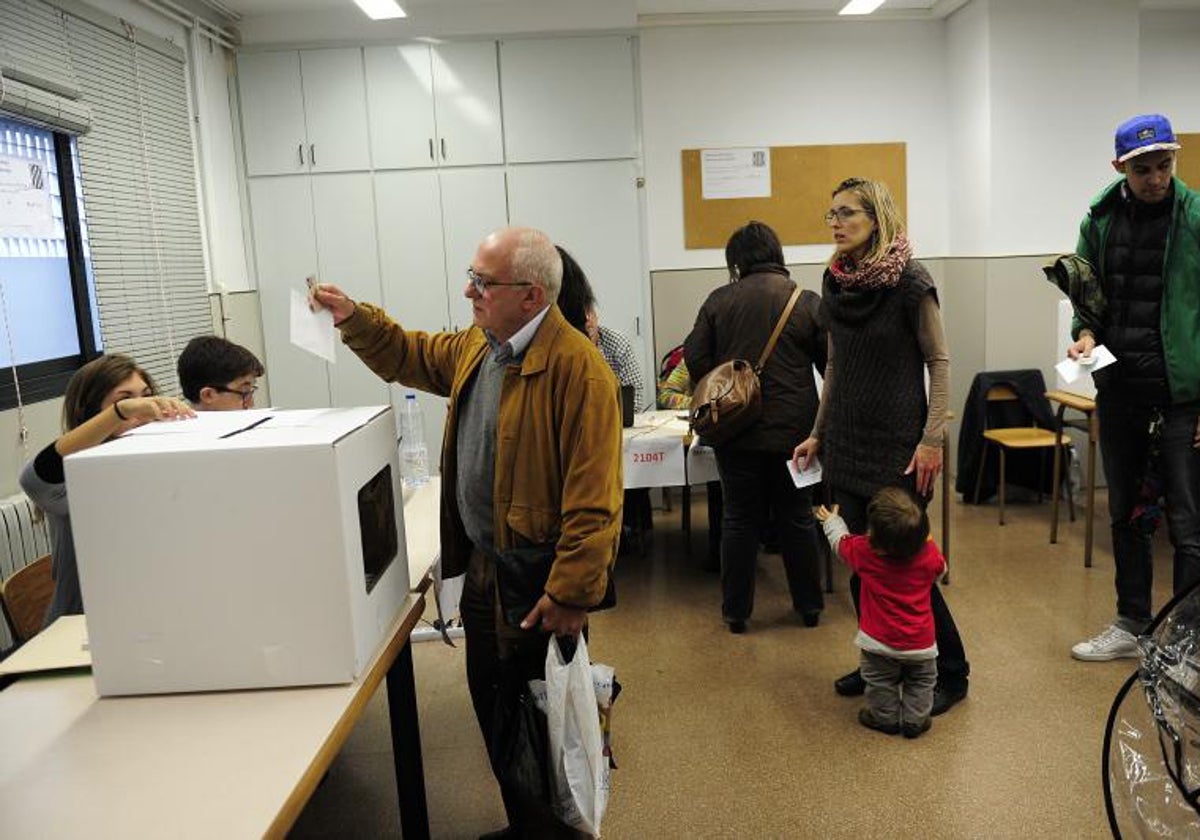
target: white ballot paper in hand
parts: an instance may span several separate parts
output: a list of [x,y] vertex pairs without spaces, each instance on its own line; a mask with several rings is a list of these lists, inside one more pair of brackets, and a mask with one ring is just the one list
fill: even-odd
[[798,470],[791,459],[787,459],[787,467],[794,483],[797,488],[802,488],[819,483],[822,479],[822,468],[818,459],[813,458],[808,467],[802,470]]
[[335,330],[332,313],[327,308],[321,308],[314,312],[310,309],[307,294],[293,288],[290,293],[290,340],[294,345],[319,357],[331,364],[335,363]]
[[1087,357],[1082,357],[1078,360],[1064,359],[1055,366],[1057,372],[1067,384],[1071,384],[1084,372],[1090,373],[1105,367],[1115,362],[1117,358],[1103,345],[1098,345],[1093,348],[1091,355]]

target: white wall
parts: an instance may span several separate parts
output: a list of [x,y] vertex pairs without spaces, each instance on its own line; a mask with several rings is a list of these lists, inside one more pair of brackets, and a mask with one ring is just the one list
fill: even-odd
[[953,14],[947,21],[947,42],[945,72],[948,79],[949,126],[952,152],[949,156],[950,185],[948,200],[952,221],[949,239],[950,252],[956,255],[986,254],[991,218],[991,107],[988,14],[990,0],[976,0]]
[[[943,254],[948,248],[946,81],[944,71],[945,42],[943,22],[916,21],[663,28],[643,30],[640,41],[643,137],[647,187],[649,261],[651,269],[722,266],[723,256],[719,250],[685,250],[683,243],[681,149],[757,145],[799,145],[905,141],[907,145],[909,225],[918,253]],[[788,262],[821,261],[829,255],[828,245],[787,247]]]
[[1168,115],[1177,131],[1200,132],[1200,12],[1144,12],[1141,16],[1138,86],[1138,110],[1142,112],[1159,112]]
[[315,11],[295,9],[282,14],[245,18],[237,25],[245,45],[340,43],[354,44],[411,39],[420,36],[454,37],[471,36],[493,37],[504,34],[559,33],[606,30],[630,30],[636,27],[636,0],[521,0],[431,3],[421,6],[419,17],[389,21],[371,21],[347,0],[344,9]]
[[1114,126],[1137,110],[1138,0],[1008,0],[992,1],[989,10],[992,184],[990,209],[992,224],[986,247],[993,254],[1036,254],[1069,251],[1074,248],[1079,222],[1090,198],[1115,176],[1110,166]]

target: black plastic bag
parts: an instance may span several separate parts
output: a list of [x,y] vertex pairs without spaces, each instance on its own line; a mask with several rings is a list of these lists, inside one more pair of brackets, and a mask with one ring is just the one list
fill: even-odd
[[550,802],[549,785],[547,720],[545,714],[538,709],[527,682],[517,676],[512,676],[498,692],[494,713],[491,742],[488,746],[489,756],[497,779],[510,796],[524,803],[539,803],[545,807]]

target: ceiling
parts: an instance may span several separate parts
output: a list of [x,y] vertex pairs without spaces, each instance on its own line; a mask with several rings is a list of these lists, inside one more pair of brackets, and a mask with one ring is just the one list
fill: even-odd
[[[836,13],[847,0],[635,0],[638,14],[662,14],[781,11],[815,13]],[[221,4],[246,16],[253,16],[302,11],[332,10],[353,7],[352,0],[221,0]],[[492,5],[501,5],[507,0],[398,0],[410,15],[417,15],[422,7],[438,6],[442,7]],[[907,10],[927,10],[938,4],[936,0],[885,0],[884,9]]]
[[[835,14],[847,0],[635,0],[637,13],[641,15],[682,14],[690,13],[713,14],[736,12],[783,12],[819,15]],[[353,8],[353,0],[220,0],[216,4],[249,17],[310,11],[325,11]],[[398,0],[411,16],[419,15],[421,8],[493,5],[500,6],[513,0]],[[886,0],[880,11],[937,12],[936,7],[957,8],[962,2],[947,3],[943,0]],[[1141,0],[1141,7],[1149,9],[1200,9],[1200,0]]]

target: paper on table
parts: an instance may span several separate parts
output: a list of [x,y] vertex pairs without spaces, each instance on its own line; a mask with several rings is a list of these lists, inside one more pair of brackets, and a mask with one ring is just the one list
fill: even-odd
[[786,463],[790,474],[796,487],[801,488],[813,485],[819,483],[822,479],[822,468],[818,459],[814,458],[807,469],[797,470],[792,460],[788,459]]
[[314,312],[309,307],[307,294],[293,288],[290,297],[290,340],[295,346],[314,354],[331,364],[335,363],[335,331],[332,314],[328,309],[322,308]]
[[1054,367],[1066,384],[1073,383],[1084,372],[1092,373],[1115,362],[1117,358],[1103,345],[1098,345],[1093,348],[1090,358],[1095,360],[1085,364],[1068,358],[1061,361]]

